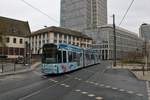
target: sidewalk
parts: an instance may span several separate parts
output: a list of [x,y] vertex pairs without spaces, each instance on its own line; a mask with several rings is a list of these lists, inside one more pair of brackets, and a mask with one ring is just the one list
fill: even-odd
[[[131,67],[130,65],[124,65],[124,66],[117,65],[116,67],[112,67],[113,69],[129,69],[139,80],[146,80],[146,81],[150,81],[150,71],[144,71],[144,75],[143,75],[143,71],[141,70],[140,71],[135,71],[134,69],[141,69],[143,67],[138,65],[132,65]],[[134,70],[134,71],[133,70]]]
[[11,75],[15,74],[19,74],[27,72],[32,71],[39,65],[42,63],[38,62],[25,69],[23,69],[21,70],[8,72],[0,73],[0,76]]

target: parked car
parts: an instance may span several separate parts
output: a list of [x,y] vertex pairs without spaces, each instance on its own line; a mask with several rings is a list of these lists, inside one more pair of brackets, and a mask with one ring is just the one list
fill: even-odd
[[16,59],[15,63],[18,64],[24,64],[24,57],[20,57],[20,56]]

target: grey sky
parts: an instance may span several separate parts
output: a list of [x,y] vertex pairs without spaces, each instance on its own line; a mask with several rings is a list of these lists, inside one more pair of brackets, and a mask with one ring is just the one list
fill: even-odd
[[[42,28],[46,25],[47,26],[53,26],[51,25],[57,26],[60,24],[55,22],[49,19],[45,16],[38,12],[22,2],[21,0],[1,0],[0,7],[0,16],[4,16],[6,17],[13,18],[26,21],[29,21],[30,25],[32,31]],[[143,23],[144,22],[150,23],[150,8],[149,3],[150,5],[150,0],[135,0],[135,1],[126,18],[122,24],[121,26],[132,31],[137,32],[138,32],[139,25]],[[24,0],[26,1],[38,8],[42,10],[42,11],[46,13],[50,16],[54,18],[59,22],[60,12],[60,0]],[[108,0],[108,15],[109,23],[112,23],[112,17],[111,17],[113,13],[116,14],[116,24],[118,25],[121,20],[122,17],[132,0]]]

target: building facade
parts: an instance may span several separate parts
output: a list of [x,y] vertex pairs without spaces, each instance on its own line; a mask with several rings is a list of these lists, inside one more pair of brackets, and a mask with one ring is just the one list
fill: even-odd
[[28,22],[12,19],[4,17],[0,17],[0,31],[3,42],[4,45],[0,45],[0,55],[7,55],[9,59],[10,58],[17,58],[19,56],[23,56],[21,57],[25,56],[26,48],[26,44],[28,40],[28,35],[31,34],[30,28]]
[[147,41],[150,41],[150,24],[147,24],[145,23],[141,25],[139,31],[140,34],[139,35],[140,37]]
[[106,25],[107,23],[107,0],[61,0],[61,27],[63,27],[73,29],[78,31],[82,31],[86,29],[93,29],[98,27],[96,26]]
[[[136,53],[141,53],[142,51],[143,43],[143,39],[138,37],[138,35],[137,34],[127,30],[120,27],[116,27],[116,53],[117,59],[120,59],[125,57],[129,55],[129,54],[134,52],[134,53],[138,52]],[[114,50],[114,41],[113,26],[111,25],[107,25],[100,27],[96,30],[94,31],[97,31],[99,40],[95,45],[94,43],[92,47],[95,48],[99,49],[101,54],[102,59],[106,60],[109,59],[113,59],[114,55],[113,56]]]
[[53,27],[48,27],[37,31],[32,33],[29,38],[32,51],[32,54],[38,54],[42,52],[41,49],[43,45],[43,44],[48,43],[56,43],[54,44],[63,43],[70,44],[79,46],[83,48],[87,48],[91,46],[93,40],[91,40],[93,39],[87,36],[88,35],[83,35],[81,32],[75,31],[69,29],[58,27],[57,27],[51,26]]

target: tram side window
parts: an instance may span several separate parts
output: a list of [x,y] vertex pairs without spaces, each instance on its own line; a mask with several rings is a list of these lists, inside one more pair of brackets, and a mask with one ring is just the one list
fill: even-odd
[[80,59],[81,61],[80,57],[81,59],[81,54],[79,53],[77,53],[76,58],[76,60],[78,64],[79,67],[80,64]]
[[88,54],[86,54],[86,59],[89,60],[90,60],[90,55]]
[[77,60],[76,54],[77,53],[73,52],[73,61],[76,62]]
[[94,54],[91,54],[91,59],[94,60]]
[[67,62],[66,55],[66,51],[63,51],[63,63],[66,63]]
[[62,63],[62,55],[61,51],[58,51],[58,56],[57,60],[58,58],[58,63]]
[[72,52],[69,51],[68,54],[68,61],[71,62],[72,62]]

